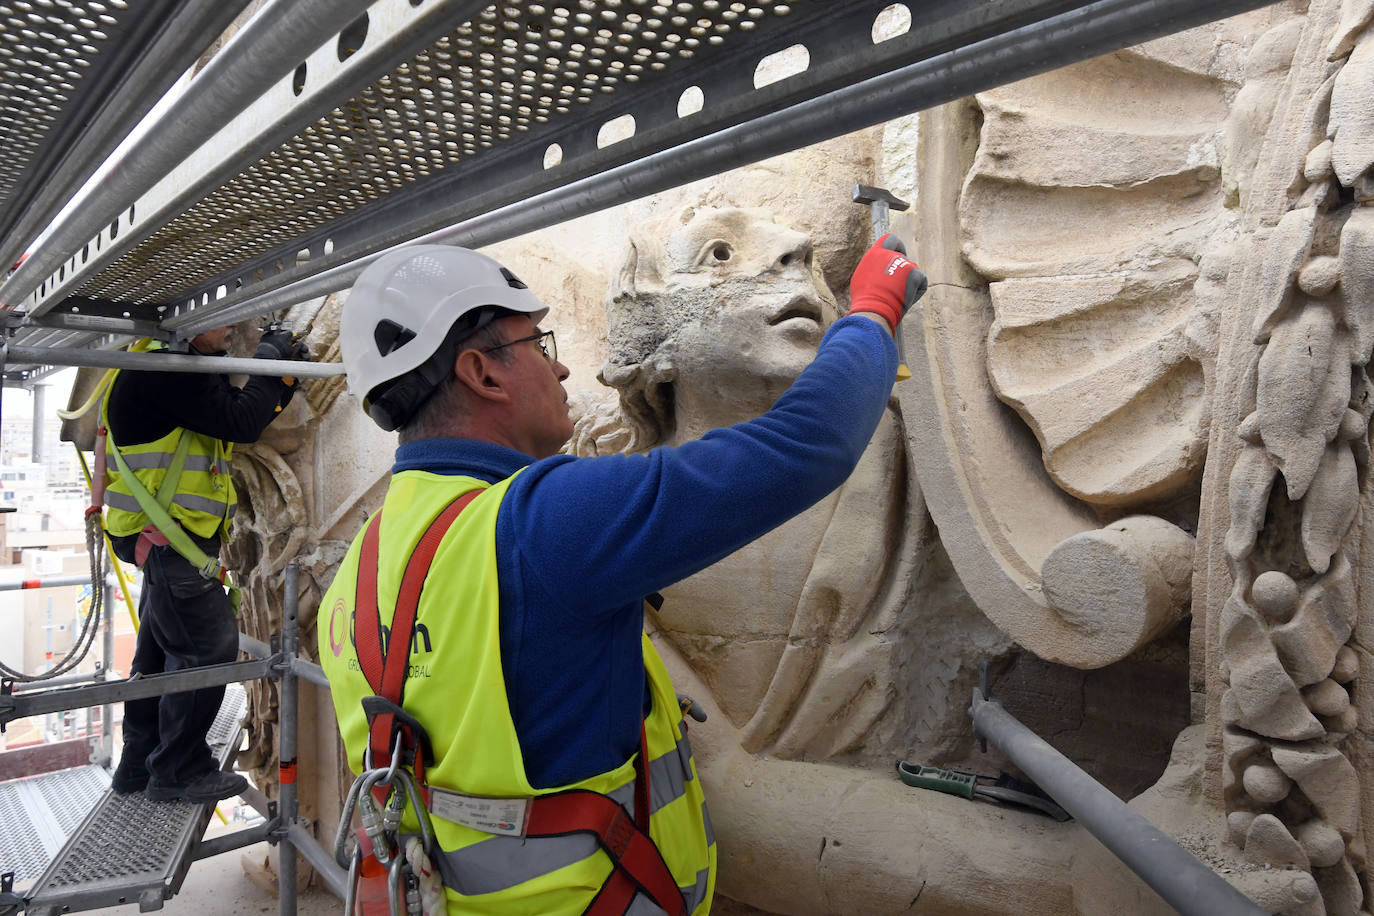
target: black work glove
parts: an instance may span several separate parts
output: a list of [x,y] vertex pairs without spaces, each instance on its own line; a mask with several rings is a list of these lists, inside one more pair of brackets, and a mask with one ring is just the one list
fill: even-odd
[[295,354],[298,349],[303,349],[297,342],[293,333],[285,328],[276,328],[267,331],[262,335],[255,353],[255,358],[279,359],[289,359],[296,358]]

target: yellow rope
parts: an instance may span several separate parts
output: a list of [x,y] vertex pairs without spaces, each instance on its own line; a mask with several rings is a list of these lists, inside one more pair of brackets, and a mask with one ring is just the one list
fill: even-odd
[[[60,419],[67,420],[77,419],[90,410],[99,400],[110,381],[119,369],[111,368],[104,373],[87,401],[79,407],[72,410],[59,409],[56,414]],[[129,346],[128,352],[144,352],[153,342],[153,338],[142,338]]]

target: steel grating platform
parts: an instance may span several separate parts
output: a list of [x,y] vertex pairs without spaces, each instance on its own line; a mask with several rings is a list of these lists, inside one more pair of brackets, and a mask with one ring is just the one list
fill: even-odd
[[[158,909],[178,891],[215,806],[210,804],[150,802],[141,794],[119,795],[107,790],[28,893],[27,913],[43,916],[94,909],[138,900],[141,912]],[[222,767],[228,765],[238,750],[246,704],[246,692],[241,685],[231,684],[207,739]]]
[[[415,239],[481,246],[1069,63],[1256,7],[1272,0],[932,0],[918,4],[871,0],[509,0],[495,5],[461,0],[273,0],[229,42],[150,132],[110,167],[80,207],[70,209],[0,289],[13,346],[45,349],[113,345],[133,334],[184,338],[347,287],[371,255]],[[49,364],[8,361],[2,377],[9,383],[33,382]],[[71,3],[79,0],[0,0],[0,7]],[[768,83],[756,76],[766,59],[785,77]]]
[[0,871],[14,873],[16,885],[21,890],[42,873],[76,828],[109,788],[110,776],[102,766],[88,765],[0,783],[0,824],[5,825],[0,835]]

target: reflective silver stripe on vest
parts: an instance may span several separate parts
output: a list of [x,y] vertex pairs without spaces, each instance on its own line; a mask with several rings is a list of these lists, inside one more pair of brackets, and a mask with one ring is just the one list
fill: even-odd
[[[177,494],[173,500],[174,504],[190,510],[198,511],[214,516],[232,518],[235,513],[235,506],[229,506],[222,500],[186,494]],[[109,507],[135,514],[143,514],[143,509],[132,495],[108,489],[105,493],[105,502]]]
[[[147,452],[124,455],[127,465],[132,471],[163,470],[170,468],[174,454],[170,452]],[[188,454],[183,464],[184,472],[218,473],[227,474],[229,470],[228,462],[221,458],[216,460],[213,456]],[[118,469],[117,462],[113,454],[108,451],[107,467]]]
[[225,516],[227,507],[229,517],[233,515],[233,508],[227,506],[226,501],[190,494],[177,493],[173,499],[173,503],[186,509],[197,511],[216,516]]
[[[438,866],[445,885],[465,895],[476,895],[502,891],[583,860],[595,854],[600,847],[596,836],[588,832],[556,837],[525,838],[510,836],[494,836],[456,851],[441,851]],[[608,797],[617,802],[633,817],[634,786],[632,782],[610,793]]]
[[680,887],[689,913],[693,913],[704,900],[708,889],[710,876],[709,869],[703,869],[698,872],[694,885],[690,887]]
[[[477,895],[505,890],[585,859],[598,852],[598,839],[590,833],[578,833],[567,836],[530,838],[493,836],[455,851],[441,851],[438,865],[445,885],[464,895]],[[691,747],[684,735],[673,749],[650,762],[649,769],[651,814],[683,795],[690,776]],[[609,793],[609,797],[622,806],[630,816],[634,817],[634,785],[633,781]],[[707,845],[715,842],[707,820]]]
[[109,507],[132,513],[139,513],[143,511],[133,496],[116,491],[106,489],[105,494],[105,502]]
[[[705,898],[709,881],[709,869],[703,869],[697,873],[695,884],[691,886],[679,886],[688,914],[693,913]],[[634,897],[624,916],[667,916],[663,910],[641,891]]]
[[[167,469],[170,465],[174,454],[170,452],[148,452],[129,454],[124,456],[129,468],[134,471]],[[107,467],[118,470],[118,464],[113,451],[107,448]]]
[[691,748],[685,733],[677,743],[674,749],[654,760],[649,764],[650,804],[651,815],[658,812],[661,808],[685,794],[685,783],[691,778]]
[[712,823],[705,799],[703,799],[702,806],[702,817],[706,839],[708,846],[716,844]]
[[624,916],[667,916],[664,910],[658,906],[642,892],[637,892],[630,905],[625,911]]

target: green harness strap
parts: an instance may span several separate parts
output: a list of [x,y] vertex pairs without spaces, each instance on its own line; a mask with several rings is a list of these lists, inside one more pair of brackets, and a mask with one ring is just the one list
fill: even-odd
[[[121,474],[136,502],[173,549],[196,568],[202,576],[219,582],[227,587],[232,610],[237,614],[241,598],[240,590],[228,579],[228,572],[221,564],[198,547],[184,528],[170,516],[168,509],[174,497],[189,449],[189,437],[184,434],[179,437],[172,461],[155,498],[130,469],[112,434],[106,436],[107,450],[113,454]],[[101,417],[108,429],[107,416]]]
[[[156,495],[156,502],[165,512],[169,512],[171,504],[174,499],[179,480],[184,470],[185,460],[189,450],[190,436],[183,435],[178,437],[178,444],[173,453],[173,458]],[[117,463],[122,458],[116,443]],[[113,444],[111,437],[107,436],[107,445]],[[121,473],[125,471],[121,463]]]

